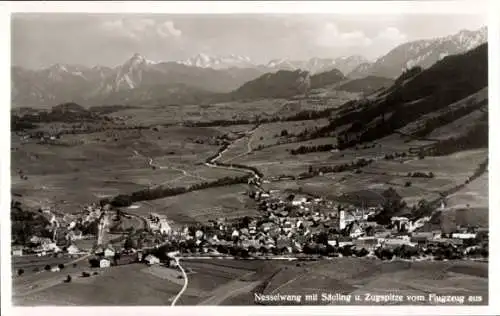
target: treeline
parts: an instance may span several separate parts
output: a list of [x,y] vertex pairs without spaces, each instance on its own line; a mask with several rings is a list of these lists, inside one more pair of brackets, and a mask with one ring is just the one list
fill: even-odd
[[98,120],[100,117],[96,114],[75,103],[65,103],[53,107],[50,111],[40,111],[34,114],[26,114],[17,119],[30,123],[39,123],[62,122],[70,122],[93,121]]
[[331,144],[324,144],[322,145],[321,145],[301,146],[296,149],[293,149],[289,152],[293,155],[297,155],[315,152],[321,152],[330,151],[336,148],[337,147]]
[[22,131],[30,129],[33,129],[38,127],[38,125],[28,120],[26,120],[16,115],[12,115],[11,118],[11,130],[14,131]]
[[315,174],[324,173],[328,173],[332,172],[335,173],[354,170],[364,167],[370,164],[375,160],[371,159],[366,159],[362,158],[350,163],[341,164],[333,166],[323,166],[315,168],[312,166],[309,167],[309,173]]
[[393,160],[397,158],[403,158],[407,157],[407,153],[405,152],[394,152],[396,153],[386,154],[384,155],[384,159],[387,160]]
[[249,175],[245,175],[238,177],[226,177],[218,179],[214,181],[198,183],[187,187],[161,187],[150,188],[134,192],[130,194],[121,194],[110,200],[106,199],[102,200],[101,203],[109,203],[113,206],[118,207],[126,207],[131,205],[136,202],[148,200],[152,200],[164,198],[204,189],[237,184],[243,183],[247,183]]
[[469,177],[466,181],[467,184],[472,181],[476,179],[480,176],[485,172],[486,172],[488,165],[488,158],[478,166],[471,177]]
[[433,172],[426,173],[422,172],[408,172],[407,177],[418,178],[434,178],[434,176]]

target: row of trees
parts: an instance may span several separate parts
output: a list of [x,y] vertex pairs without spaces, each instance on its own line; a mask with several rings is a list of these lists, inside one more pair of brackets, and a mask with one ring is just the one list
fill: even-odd
[[386,154],[384,155],[384,159],[387,160],[393,160],[397,158],[403,158],[407,157],[407,153],[405,152],[394,152],[396,153]]
[[116,207],[127,207],[138,201],[152,200],[183,194],[188,192],[210,188],[230,185],[242,183],[247,183],[250,174],[238,177],[230,177],[230,176],[221,178],[214,181],[197,183],[188,187],[165,187],[161,186],[133,192],[132,194],[121,194],[113,198],[111,201],[107,200],[104,201]]
[[305,146],[303,145],[297,148],[298,149],[293,149],[290,151],[292,155],[297,155],[315,152],[321,152],[330,151],[336,148],[334,145],[330,144],[325,144],[321,145],[317,145]]
[[335,173],[347,171],[354,170],[364,167],[370,164],[375,160],[371,159],[368,159],[362,158],[350,163],[341,164],[333,166],[323,166],[315,168],[312,166],[309,167],[309,173],[314,174],[334,172]]
[[418,178],[434,178],[434,176],[433,172],[426,173],[422,172],[408,172],[407,177]]

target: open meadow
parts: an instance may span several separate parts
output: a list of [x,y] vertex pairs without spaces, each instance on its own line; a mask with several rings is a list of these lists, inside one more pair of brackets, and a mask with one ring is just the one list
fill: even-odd
[[159,214],[165,215],[173,221],[180,224],[203,223],[208,221],[226,217],[230,219],[239,217],[256,215],[257,211],[255,205],[248,197],[247,192],[248,188],[247,185],[232,185],[195,191],[175,196],[148,201],[136,202],[133,209],[127,209],[128,213],[139,215],[145,215],[153,211]]

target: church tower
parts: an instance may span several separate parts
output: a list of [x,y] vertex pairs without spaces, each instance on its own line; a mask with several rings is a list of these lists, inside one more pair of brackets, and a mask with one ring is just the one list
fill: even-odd
[[339,230],[341,230],[345,229],[346,225],[345,215],[345,211],[344,210],[340,210],[339,213]]

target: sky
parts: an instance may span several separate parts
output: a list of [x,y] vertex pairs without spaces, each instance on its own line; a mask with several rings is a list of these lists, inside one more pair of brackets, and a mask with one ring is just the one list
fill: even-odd
[[360,55],[373,60],[385,54],[398,45],[408,41],[451,35],[463,29],[475,30],[487,24],[485,16],[457,14],[365,15],[316,14],[290,15],[264,14],[228,14],[224,15],[210,14],[171,15],[165,14],[94,14],[72,13],[17,13],[12,15],[11,42],[11,64],[28,68],[42,68],[58,63],[91,66],[101,65],[113,67],[123,63],[136,52],[151,60],[158,61],[184,60],[199,53],[214,55],[226,55],[233,54],[246,56],[258,63],[266,63],[272,59],[287,58],[301,60],[313,57],[330,58],[352,55]]

